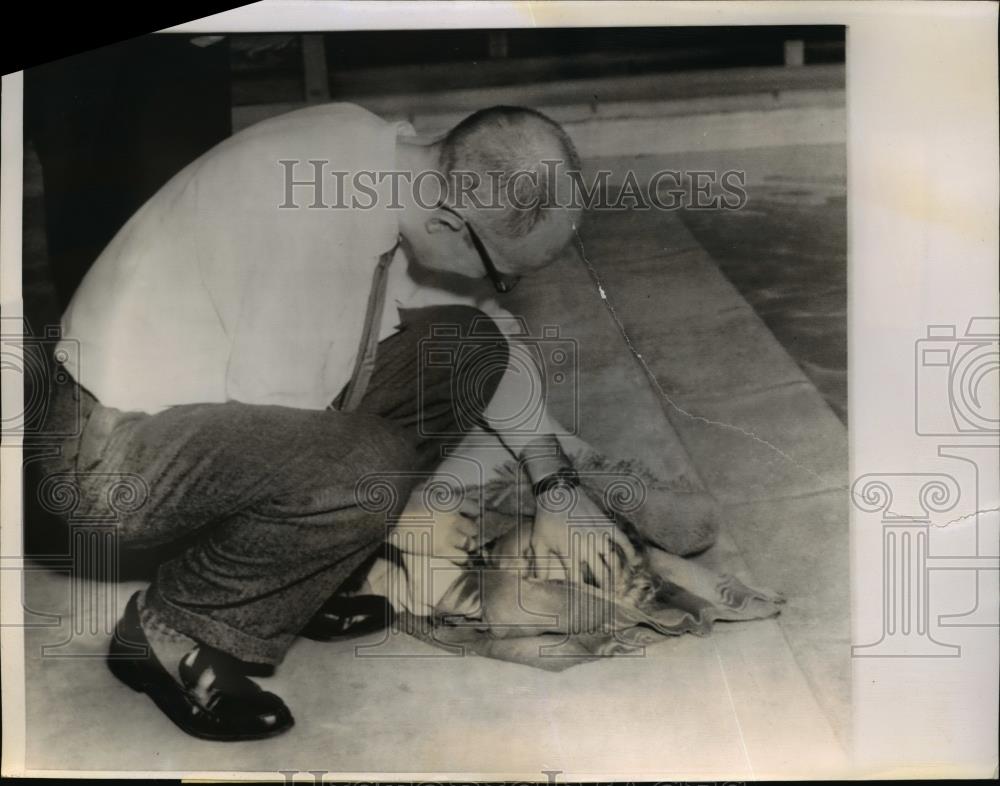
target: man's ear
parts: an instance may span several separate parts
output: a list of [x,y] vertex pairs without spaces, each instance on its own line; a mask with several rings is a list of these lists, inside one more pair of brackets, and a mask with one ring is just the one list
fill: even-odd
[[464,227],[464,223],[460,217],[446,210],[436,209],[430,218],[425,221],[424,226],[428,234],[432,234],[449,231],[454,232],[460,232]]

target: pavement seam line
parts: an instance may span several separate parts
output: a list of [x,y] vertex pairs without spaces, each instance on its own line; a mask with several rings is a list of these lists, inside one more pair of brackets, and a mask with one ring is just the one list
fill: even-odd
[[793,465],[821,482],[829,481],[811,468],[803,464],[777,446],[743,427],[711,419],[689,412],[676,403],[665,391],[652,370],[634,344],[607,293],[600,275],[586,254],[582,238],[575,224],[573,230],[576,238],[579,255],[595,284],[602,302],[615,323],[628,349],[640,365],[658,395],[674,409],[686,418],[739,433],[766,447]]

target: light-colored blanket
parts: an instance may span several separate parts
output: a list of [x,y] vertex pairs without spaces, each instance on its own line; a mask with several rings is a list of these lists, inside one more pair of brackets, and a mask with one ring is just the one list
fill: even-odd
[[[557,671],[587,660],[614,655],[639,654],[644,646],[681,634],[707,635],[716,621],[761,619],[779,614],[782,597],[774,591],[750,588],[733,576],[714,572],[665,548],[671,546],[688,552],[708,546],[702,511],[684,499],[699,490],[667,485],[633,462],[609,463],[604,457],[594,454],[573,458],[585,491],[636,547],[637,559],[629,560],[622,550],[614,550],[614,587],[598,587],[592,577],[567,574],[561,580],[539,580],[529,545],[534,505],[528,480],[514,462],[503,465],[495,478],[479,488],[463,490],[478,506],[483,545],[462,562],[413,553],[412,540],[398,539],[375,564],[367,576],[372,591],[388,596],[397,614],[397,625],[412,635],[439,646]],[[583,521],[571,523],[571,549],[593,549],[609,526]],[[662,519],[652,525],[646,520],[651,511]]]

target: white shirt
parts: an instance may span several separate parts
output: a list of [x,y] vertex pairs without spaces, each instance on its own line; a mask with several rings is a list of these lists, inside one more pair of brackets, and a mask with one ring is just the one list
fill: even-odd
[[[301,162],[292,171],[296,180],[312,179],[311,159],[326,161],[326,171],[395,170],[397,136],[414,134],[408,123],[390,124],[354,104],[328,104],[295,111],[252,126],[213,148],[176,175],[129,220],[91,267],[63,317],[63,340],[79,342],[79,363],[67,363],[67,370],[105,406],[154,413],[173,405],[233,401],[324,410],[350,379],[361,335],[375,263],[398,242],[398,217],[385,194],[374,209],[312,208],[314,190],[295,187],[296,208],[279,209],[286,195],[284,159]],[[476,300],[416,284],[408,275],[406,255],[397,250],[390,272],[379,338],[392,334],[399,320],[396,308]],[[336,203],[335,182],[324,179],[322,201]]]

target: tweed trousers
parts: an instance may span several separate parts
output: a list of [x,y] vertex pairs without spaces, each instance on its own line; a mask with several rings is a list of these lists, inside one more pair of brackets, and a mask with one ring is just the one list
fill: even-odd
[[[355,570],[378,549],[416,482],[440,462],[442,445],[460,439],[463,430],[477,425],[506,368],[508,345],[495,323],[470,306],[443,306],[401,312],[402,329],[379,344],[374,371],[359,407],[348,413],[336,408],[342,396],[325,411],[232,402],[180,405],[152,415],[106,408],[78,386],[79,405],[60,387],[49,409],[55,433],[71,410],[82,412],[82,429],[63,443],[61,454],[46,465],[45,472],[73,476],[84,509],[99,514],[109,495],[99,485],[109,476],[134,476],[143,487],[144,504],[118,517],[118,536],[129,551],[173,544],[172,555],[159,564],[144,603],[156,621],[249,663],[278,664],[302,627]],[[393,509],[374,509],[358,496],[359,483],[374,476],[393,487]],[[441,351],[440,341],[429,353],[426,341],[442,329],[456,352]]]

